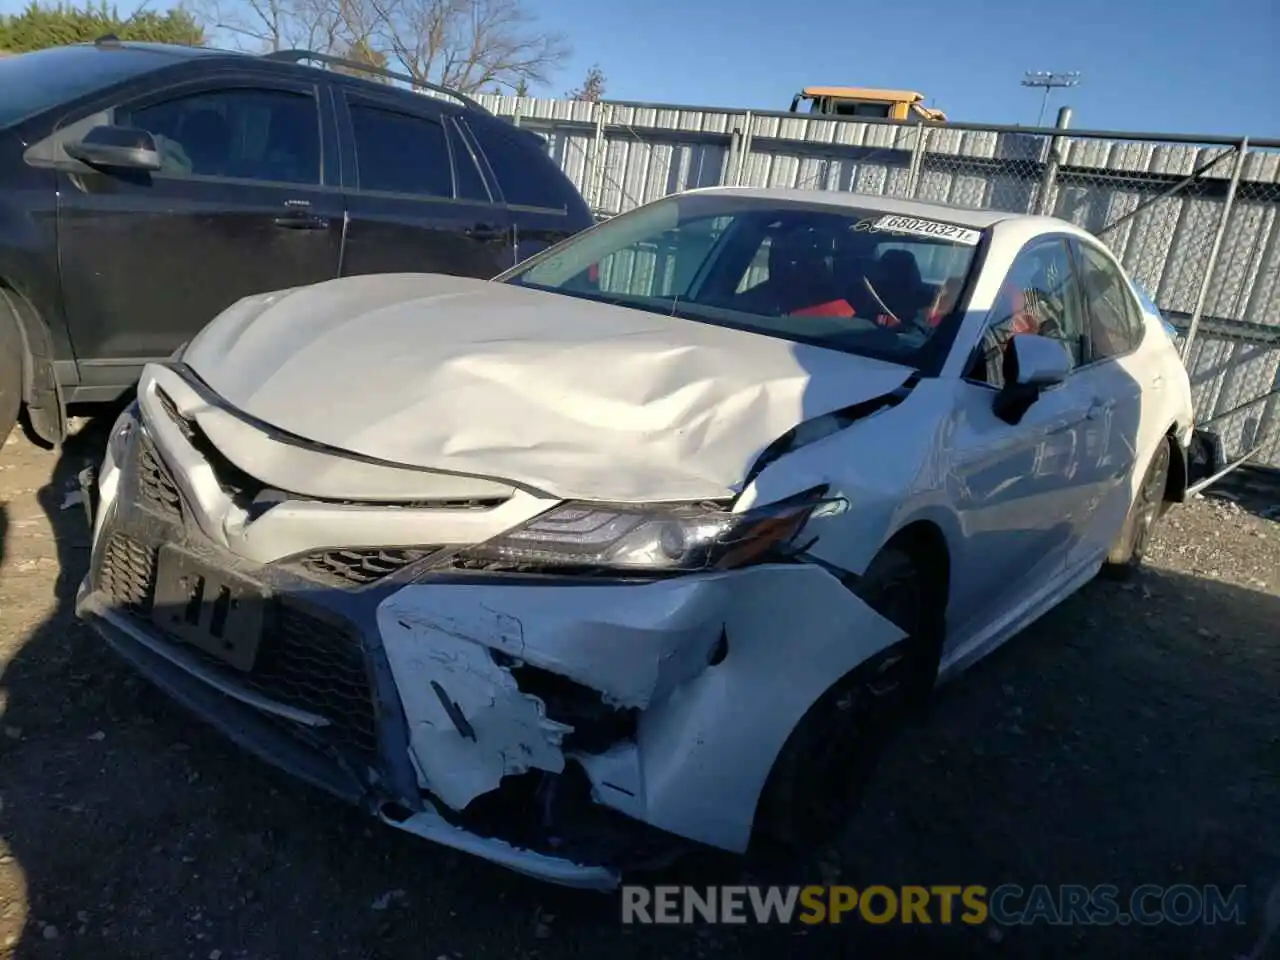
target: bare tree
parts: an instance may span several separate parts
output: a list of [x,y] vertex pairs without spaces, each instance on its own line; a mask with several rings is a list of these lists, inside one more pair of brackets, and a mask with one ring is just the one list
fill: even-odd
[[297,47],[338,55],[359,54],[355,59],[402,68],[415,79],[437,83],[468,93],[494,88],[526,89],[530,83],[545,83],[571,52],[563,35],[541,29],[525,0],[186,0],[187,8],[210,33],[228,36],[233,44],[245,49],[268,50]]
[[367,0],[377,14],[376,41],[416,79],[435,82],[470,94],[496,83],[513,89],[521,80],[543,83],[571,52],[565,39],[561,34],[542,31],[522,0]]
[[600,100],[604,94],[606,78],[598,64],[588,69],[582,85],[578,89],[566,92],[566,97],[571,99],[595,102]]

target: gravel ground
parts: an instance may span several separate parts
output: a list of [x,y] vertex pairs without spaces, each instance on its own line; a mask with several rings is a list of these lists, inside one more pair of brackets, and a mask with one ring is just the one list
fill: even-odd
[[[101,423],[94,423],[57,454],[12,437],[0,460],[0,958],[446,958],[744,958],[789,956],[1124,957],[1229,957],[1248,952],[1262,928],[1257,903],[1280,877],[1280,540],[1275,492],[1237,490],[1238,502],[1214,495],[1174,509],[1165,520],[1148,568],[1130,585],[1094,582],[942,693],[931,715],[903,734],[840,847],[796,877],[804,882],[961,884],[1114,883],[1125,891],[1141,883],[1248,884],[1253,904],[1247,925],[974,928],[957,926],[872,927],[856,921],[825,929],[621,927],[617,898],[554,889],[396,833],[246,757],[134,678],[70,613],[70,600],[87,561],[87,530],[70,483],[76,469],[97,451]],[[732,868],[716,863],[716,882],[734,883]]]

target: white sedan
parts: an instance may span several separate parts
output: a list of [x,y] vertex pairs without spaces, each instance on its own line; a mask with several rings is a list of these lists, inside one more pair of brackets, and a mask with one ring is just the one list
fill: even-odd
[[825,841],[849,815],[902,711],[1108,568],[1131,570],[1165,504],[1183,499],[1193,410],[1187,378],[1169,334],[1097,239],[1064,221],[837,193],[713,188],[666,198],[600,224],[487,282],[437,275],[360,276],[245,299],[218,316],[173,361],[145,369],[135,404],[118,420],[97,479],[92,562],[77,611],[147,677],[258,755],[365,807],[388,824],[552,882],[608,889],[628,870],[695,846],[794,853]]

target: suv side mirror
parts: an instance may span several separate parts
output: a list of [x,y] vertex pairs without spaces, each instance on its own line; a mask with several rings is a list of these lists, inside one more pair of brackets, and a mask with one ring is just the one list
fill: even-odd
[[91,166],[142,171],[155,171],[161,169],[161,158],[153,136],[150,132],[139,128],[105,125],[100,125],[89,130],[82,139],[64,144],[64,149],[68,155]]
[[1072,370],[1072,360],[1065,344],[1058,340],[1030,333],[1023,333],[1012,337],[1005,345],[1003,360],[1004,386],[996,396],[993,410],[1000,419],[1012,425],[1019,423],[1027,409],[1037,400],[1042,392],[1065,382]]

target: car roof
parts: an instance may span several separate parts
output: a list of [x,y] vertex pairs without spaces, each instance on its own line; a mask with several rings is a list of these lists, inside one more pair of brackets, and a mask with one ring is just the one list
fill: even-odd
[[1013,219],[1044,221],[1050,218],[1034,217],[1002,211],[975,209],[924,201],[910,200],[840,191],[792,188],[708,187],[687,191],[692,193],[744,197],[778,202],[815,203],[836,207],[855,208],[943,221],[976,229],[984,229],[1000,222]]

